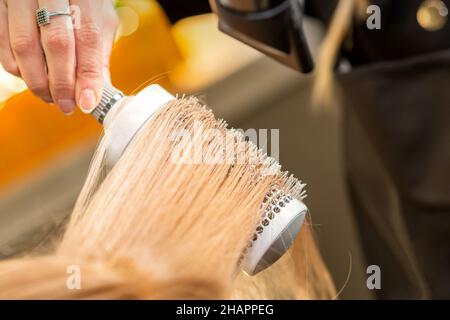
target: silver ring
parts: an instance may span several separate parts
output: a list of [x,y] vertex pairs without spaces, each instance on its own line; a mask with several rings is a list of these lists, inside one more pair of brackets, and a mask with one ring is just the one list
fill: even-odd
[[54,16],[59,16],[64,15],[71,16],[71,13],[69,12],[49,12],[47,8],[43,7],[45,8],[39,8],[36,12],[36,17],[38,25],[41,27],[50,23],[51,22],[50,18]]

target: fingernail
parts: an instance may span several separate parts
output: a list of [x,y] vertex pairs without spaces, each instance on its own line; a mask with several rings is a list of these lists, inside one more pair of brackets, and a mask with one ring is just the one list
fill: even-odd
[[76,109],[72,110],[71,112],[66,112],[68,113],[64,112],[65,117],[66,116],[72,116],[70,115],[74,114],[75,110]]
[[64,114],[69,115],[73,113],[76,106],[75,102],[71,99],[62,99],[58,100],[58,105],[61,110]]
[[83,112],[88,113],[90,113],[95,109],[96,105],[96,96],[94,90],[90,89],[83,89],[81,93],[79,101],[79,105]]
[[45,101],[45,102],[50,104],[53,103],[53,100],[51,96],[45,96],[41,98]]

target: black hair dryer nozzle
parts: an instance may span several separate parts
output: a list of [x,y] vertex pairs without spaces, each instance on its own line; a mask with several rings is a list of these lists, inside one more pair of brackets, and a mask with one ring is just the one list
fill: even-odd
[[303,10],[304,0],[215,0],[217,12],[219,19],[219,29],[231,36],[249,45],[265,54],[286,65],[301,72],[306,73],[310,72],[314,67],[313,61],[311,55],[303,30]]

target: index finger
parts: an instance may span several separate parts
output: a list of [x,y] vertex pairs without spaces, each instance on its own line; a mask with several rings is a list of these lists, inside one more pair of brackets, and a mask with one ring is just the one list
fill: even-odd
[[[54,100],[65,113],[71,113],[75,108],[75,70],[76,66],[75,49],[75,41],[71,16],[54,16],[50,18],[50,23],[41,27],[40,29],[43,47],[45,53],[47,64],[50,90]],[[39,4],[40,8],[46,8],[51,12],[69,12],[69,2],[62,0],[39,0]]]

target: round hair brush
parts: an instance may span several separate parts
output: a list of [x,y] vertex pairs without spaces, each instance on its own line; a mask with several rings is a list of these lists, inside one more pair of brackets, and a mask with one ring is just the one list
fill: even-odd
[[[253,234],[242,254],[239,264],[243,271],[250,275],[258,273],[271,265],[285,253],[291,245],[302,227],[307,211],[306,205],[301,201],[305,198],[304,183],[292,183],[294,190],[288,191],[279,189],[275,186],[267,193],[259,208],[260,218]],[[93,110],[92,114],[104,127],[108,131],[109,137],[106,156],[106,165],[110,170],[120,158],[130,143],[142,127],[163,106],[176,98],[158,85],[150,85],[132,97],[127,97],[121,92],[112,86],[106,85],[104,89],[100,104]]]

